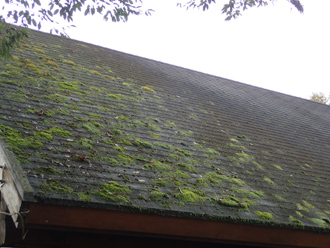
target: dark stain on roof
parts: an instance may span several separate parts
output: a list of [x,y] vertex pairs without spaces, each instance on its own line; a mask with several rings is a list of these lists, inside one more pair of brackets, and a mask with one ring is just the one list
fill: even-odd
[[19,48],[12,60],[0,61],[0,135],[19,162],[35,192],[34,199],[40,202],[147,212],[160,214],[301,228],[323,231],[329,231],[330,212],[329,175],[329,140],[330,110],[328,106],[190,70],[76,41],[30,30],[30,39]]

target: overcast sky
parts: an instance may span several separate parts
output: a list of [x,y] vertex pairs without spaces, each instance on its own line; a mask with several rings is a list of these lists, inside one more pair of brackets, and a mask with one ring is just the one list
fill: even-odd
[[118,23],[104,22],[101,17],[74,17],[74,23],[78,26],[67,31],[71,38],[136,55],[207,73],[272,90],[308,99],[312,92],[324,92],[327,96],[330,92],[330,36],[329,31],[330,17],[329,13],[330,7],[330,0],[301,0],[305,8],[305,13],[301,14],[289,4],[287,0],[279,0],[267,7],[256,8],[243,12],[242,16],[235,20],[224,22],[225,16],[220,14],[222,5],[225,1],[221,1],[208,11],[196,10],[186,10],[182,8],[176,7],[177,0],[143,0],[144,7],[156,10],[151,17],[142,16],[132,17],[125,23]]

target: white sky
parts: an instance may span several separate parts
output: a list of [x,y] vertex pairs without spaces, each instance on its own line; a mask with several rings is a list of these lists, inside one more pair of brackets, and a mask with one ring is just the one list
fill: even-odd
[[223,3],[228,2],[219,0],[217,5],[205,12],[201,10],[187,10],[176,6],[177,0],[143,0],[144,7],[156,10],[151,17],[141,16],[133,16],[125,23],[104,22],[100,16],[84,17],[74,17],[74,24],[78,27],[67,30],[71,38],[136,55],[207,73],[272,90],[308,99],[312,92],[324,92],[327,96],[330,92],[330,17],[329,13],[330,5],[330,0],[301,0],[306,11],[302,15],[285,0],[280,0],[266,7],[254,8],[244,12],[242,16],[235,20],[224,22],[225,16],[220,14]]

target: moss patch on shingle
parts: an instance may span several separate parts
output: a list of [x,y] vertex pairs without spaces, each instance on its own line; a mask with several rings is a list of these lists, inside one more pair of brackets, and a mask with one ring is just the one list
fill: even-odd
[[39,188],[41,191],[42,192],[48,192],[48,191],[61,194],[71,194],[74,192],[72,188],[62,184],[59,181],[55,180],[48,180],[47,182],[40,185]]
[[130,189],[124,185],[121,185],[116,182],[112,181],[108,182],[110,183],[100,185],[100,189],[98,190],[93,190],[91,193],[105,200],[115,202],[120,202],[129,203],[127,196],[123,196],[123,195],[127,195],[131,193],[131,189]]
[[181,200],[184,201],[192,203],[198,202],[202,202],[206,200],[208,200],[204,197],[203,197],[189,189],[181,189],[181,192],[174,195],[176,198]]
[[259,217],[259,218],[267,220],[272,220],[273,218],[272,214],[267,212],[255,211],[255,212]]

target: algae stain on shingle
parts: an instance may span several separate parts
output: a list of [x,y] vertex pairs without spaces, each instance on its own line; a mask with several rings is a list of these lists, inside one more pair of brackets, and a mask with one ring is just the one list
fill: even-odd
[[145,86],[144,85],[141,89],[148,92],[155,93],[155,89],[154,91],[152,88]]

